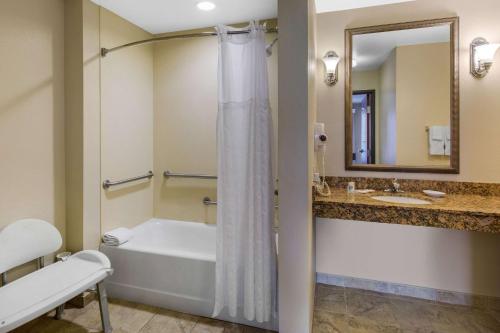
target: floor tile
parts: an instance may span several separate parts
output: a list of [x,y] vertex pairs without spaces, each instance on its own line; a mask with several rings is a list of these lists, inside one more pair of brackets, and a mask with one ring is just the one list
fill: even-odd
[[433,325],[438,331],[461,332],[493,333],[500,333],[500,323],[490,314],[487,311],[463,306],[442,306],[443,310],[443,314],[447,319],[446,323],[440,322],[433,323]]
[[[101,325],[101,321],[98,302],[92,302],[83,309],[80,309],[80,311],[73,311],[73,313],[65,311],[62,318],[69,318],[69,320],[76,324],[86,328],[93,329],[94,331],[102,329]],[[110,317],[111,315],[111,309],[113,305],[110,302],[109,306],[110,310]]]
[[123,301],[112,300],[110,304],[110,317],[112,328],[119,329],[125,333],[138,333],[153,317],[155,313],[155,308],[150,306]]
[[448,324],[449,320],[444,316],[442,307],[431,301],[417,300],[406,297],[388,297],[392,314],[396,320],[397,325],[403,329],[413,331],[418,328],[422,331],[432,331],[432,323],[439,323]]
[[[316,290],[316,303],[313,321],[313,333],[435,333],[500,333],[500,311],[467,306],[444,304],[420,299],[349,288],[331,286],[318,284]],[[269,333],[270,331],[172,311],[124,301],[110,300],[110,315],[114,333]],[[66,309],[62,320],[54,320],[54,310],[47,316],[43,316],[13,331],[15,333],[93,333],[102,332],[98,302],[93,302],[83,309],[71,308]]]
[[[248,326],[236,324],[218,320],[196,316],[125,301],[115,300],[110,300],[109,304],[110,318],[114,333],[269,333],[273,332]],[[70,308],[66,309],[61,320],[57,320],[53,318],[55,311],[32,321],[13,331],[13,333],[102,333],[98,302],[92,302],[85,309]]]
[[362,320],[363,324],[370,322],[374,325],[378,324],[385,325],[397,325],[397,319],[394,313],[394,308],[390,298],[384,296],[376,292],[366,291],[362,291],[354,289],[346,289],[346,294],[347,314]]
[[[119,300],[109,300],[109,312],[111,324],[114,330],[119,330],[132,333],[137,333],[153,316],[156,308],[145,305]],[[98,302],[94,301],[83,309],[78,309],[74,315],[65,310],[63,318],[67,319],[69,317],[71,321],[89,329],[100,330],[101,328],[101,320],[99,306]]]
[[15,329],[12,333],[87,333],[90,331],[86,328],[65,320],[56,320],[52,317],[44,316],[32,322]]
[[500,322],[500,310],[486,310],[487,314],[488,313],[499,322]]
[[180,313],[175,312],[167,310],[159,309],[155,315],[147,323],[140,331],[140,333],[189,333],[193,328],[198,320],[198,317]]
[[196,324],[191,333],[224,333],[226,326],[224,322],[207,318],[201,318]]
[[319,310],[314,310],[313,327],[313,333],[349,333],[348,322],[348,316],[345,314],[341,314],[335,313]]
[[343,287],[330,286],[319,284],[316,286],[315,297],[315,309],[341,314],[345,314],[347,309],[346,306],[346,301],[345,288]]
[[402,328],[398,327],[397,324],[392,323],[392,324],[382,321],[375,320],[363,317],[349,316],[347,321],[349,333],[400,333],[404,332]]
[[349,288],[345,288],[346,315],[342,316],[335,312],[343,302],[342,297],[334,297],[339,294],[338,287],[319,285],[316,294],[316,301],[313,333],[334,332],[362,333],[367,332],[373,332],[436,333],[500,333],[499,312],[490,309],[486,310],[469,306],[444,304],[429,300],[425,300],[404,296],[395,295]]

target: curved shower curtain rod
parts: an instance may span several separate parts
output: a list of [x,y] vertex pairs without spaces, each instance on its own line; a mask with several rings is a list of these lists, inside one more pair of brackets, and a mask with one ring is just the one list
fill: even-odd
[[[153,38],[129,43],[115,47],[111,48],[101,48],[101,56],[104,57],[109,53],[128,47],[133,46],[149,43],[160,41],[175,39],[179,39],[197,37],[201,37],[216,36],[219,34],[216,32],[201,32],[197,33],[174,35]],[[242,34],[249,33],[249,30],[237,30],[233,31],[228,31],[227,34]],[[279,32],[277,28],[269,28],[264,30],[267,33],[277,33]]]

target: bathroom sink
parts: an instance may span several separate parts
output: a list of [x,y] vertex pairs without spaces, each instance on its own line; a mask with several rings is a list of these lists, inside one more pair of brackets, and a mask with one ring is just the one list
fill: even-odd
[[421,205],[430,204],[431,202],[424,200],[403,196],[373,196],[370,198],[380,201],[392,203],[409,204]]

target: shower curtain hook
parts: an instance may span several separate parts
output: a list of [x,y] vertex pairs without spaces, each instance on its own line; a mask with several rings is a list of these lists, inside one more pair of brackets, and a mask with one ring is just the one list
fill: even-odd
[[272,52],[273,47],[278,40],[278,37],[276,37],[270,44],[266,46],[266,52],[268,57],[271,56],[273,51]]

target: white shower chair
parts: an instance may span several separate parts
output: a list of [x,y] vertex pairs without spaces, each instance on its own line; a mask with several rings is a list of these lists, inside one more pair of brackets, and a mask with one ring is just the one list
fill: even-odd
[[[59,319],[64,309],[64,303],[88,289],[97,285],[101,319],[104,333],[112,333],[109,317],[107,299],[103,282],[113,271],[107,257],[98,251],[88,250],[79,252],[62,261],[43,267],[43,257],[53,253],[61,247],[62,239],[57,229],[52,225],[42,220],[32,219],[23,219],[15,222],[0,230],[0,269],[2,284],[0,291],[0,333],[4,333],[14,329],[52,310],[57,308],[56,318]],[[38,270],[7,284],[7,271],[15,267],[38,258]]]

